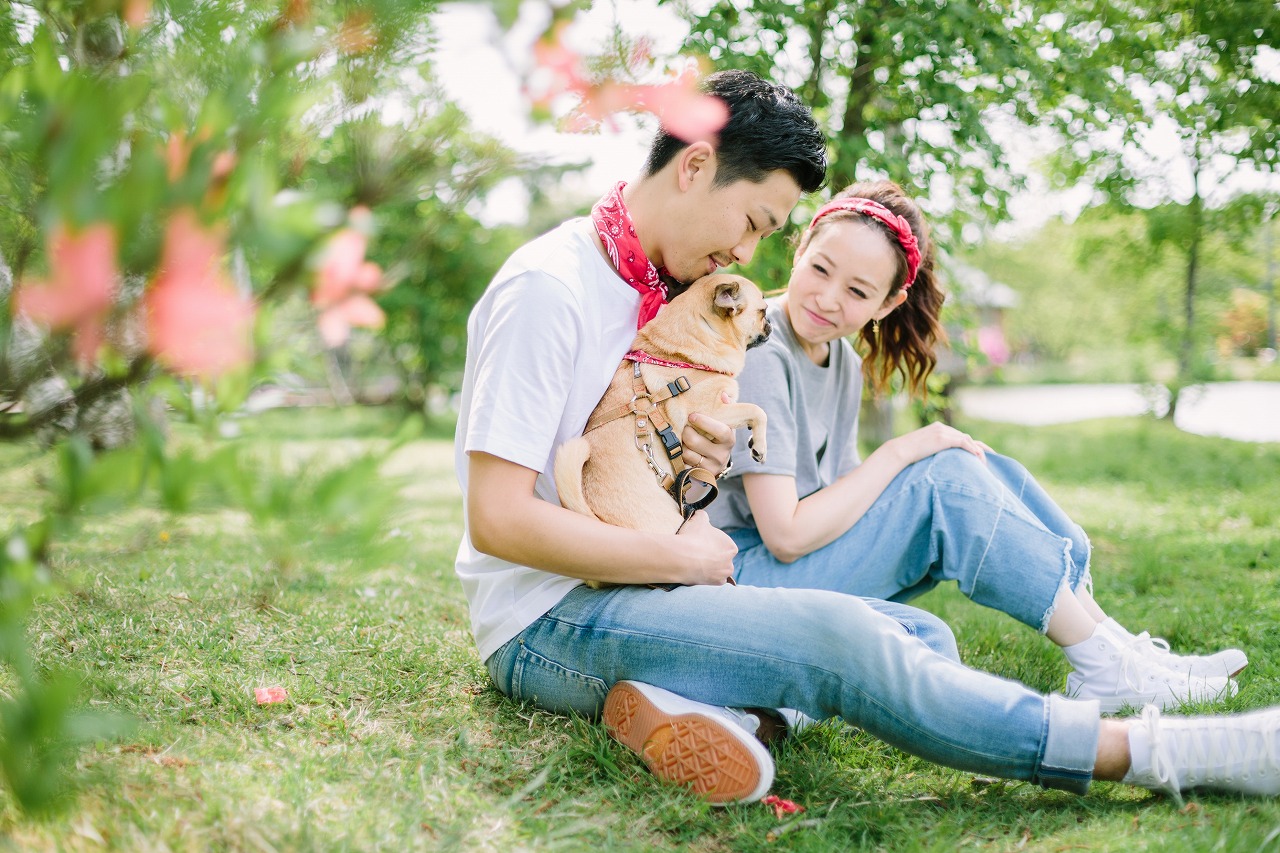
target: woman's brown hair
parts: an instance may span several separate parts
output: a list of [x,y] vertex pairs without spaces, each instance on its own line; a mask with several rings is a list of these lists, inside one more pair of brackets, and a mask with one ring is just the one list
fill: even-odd
[[[906,290],[906,300],[882,319],[878,334],[866,325],[858,332],[867,353],[863,362],[864,377],[876,393],[883,393],[889,386],[894,372],[900,372],[909,392],[921,398],[926,397],[926,380],[937,364],[936,345],[946,339],[940,320],[940,312],[945,296],[939,286],[935,271],[935,249],[928,227],[919,208],[896,183],[889,181],[855,183],[835,195],[832,200],[851,198],[869,198],[907,220],[918,243],[921,260],[915,279]],[[886,298],[893,298],[903,289],[908,273],[907,253],[887,226],[870,216],[848,211],[832,211],[802,233],[795,256],[802,254],[815,233],[830,224],[843,221],[859,221],[882,232],[896,252],[897,268],[893,284]]]

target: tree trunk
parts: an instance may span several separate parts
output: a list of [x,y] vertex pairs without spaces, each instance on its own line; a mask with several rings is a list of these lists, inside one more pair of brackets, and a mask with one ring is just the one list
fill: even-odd
[[1175,416],[1178,400],[1182,390],[1194,382],[1193,369],[1195,319],[1195,302],[1200,248],[1203,228],[1203,201],[1201,196],[1199,182],[1201,163],[1197,144],[1195,152],[1192,157],[1193,179],[1193,193],[1190,203],[1190,216],[1191,226],[1187,254],[1184,300],[1184,328],[1179,348],[1177,376],[1171,394],[1166,419],[1173,420]]
[[1263,230],[1264,236],[1266,278],[1264,284],[1268,307],[1268,317],[1266,346],[1272,350],[1277,349],[1277,327],[1276,316],[1277,312],[1276,273],[1274,251],[1274,214],[1265,221]]

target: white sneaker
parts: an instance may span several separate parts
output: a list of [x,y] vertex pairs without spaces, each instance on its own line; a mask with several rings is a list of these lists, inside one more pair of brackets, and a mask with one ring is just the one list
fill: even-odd
[[1231,648],[1208,655],[1183,655],[1172,653],[1168,642],[1162,638],[1151,636],[1147,631],[1134,635],[1113,619],[1109,618],[1101,624],[1122,642],[1132,644],[1138,652],[1168,668],[1191,675],[1234,677],[1248,665],[1248,658],[1242,650]]
[[1067,677],[1066,694],[1075,698],[1098,700],[1103,713],[1115,713],[1127,706],[1138,707],[1153,704],[1165,709],[1176,707],[1184,703],[1214,701],[1235,695],[1238,688],[1227,676],[1195,676],[1169,669],[1145,656],[1133,643],[1117,643],[1111,633],[1100,628],[1085,642],[1064,648],[1064,652],[1075,668]]
[[774,709],[778,715],[782,718],[786,726],[788,733],[793,735],[798,734],[805,729],[817,724],[816,720],[797,710],[784,708]]
[[1147,788],[1166,791],[1181,805],[1181,792],[1197,788],[1236,792],[1255,795],[1280,795],[1280,706],[1238,715],[1191,717],[1162,717],[1156,706],[1147,706],[1140,717],[1133,719],[1129,734],[1131,766],[1123,781]]
[[768,751],[754,734],[760,720],[752,714],[696,702],[654,686],[633,681],[620,681],[611,689],[604,702],[603,721],[612,736],[639,755],[659,779],[690,787],[715,805],[757,801],[767,794],[774,777],[774,763]]

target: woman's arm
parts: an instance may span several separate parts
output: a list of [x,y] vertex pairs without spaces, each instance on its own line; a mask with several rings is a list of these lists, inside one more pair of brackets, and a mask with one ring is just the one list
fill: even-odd
[[468,455],[467,523],[472,544],[481,552],[519,564],[567,576],[616,583],[639,583],[724,584],[733,571],[732,559],[737,549],[729,537],[710,525],[705,512],[697,512],[676,535],[650,534],[610,525],[539,499],[534,492],[538,472],[490,454],[474,451]]
[[830,543],[852,528],[880,496],[892,480],[908,465],[951,447],[960,447],[983,459],[986,445],[951,427],[936,423],[886,442],[870,455],[863,463],[830,485],[802,499],[798,498],[794,476],[759,474],[743,475],[744,489],[761,538],[775,558],[784,563],[790,563]]

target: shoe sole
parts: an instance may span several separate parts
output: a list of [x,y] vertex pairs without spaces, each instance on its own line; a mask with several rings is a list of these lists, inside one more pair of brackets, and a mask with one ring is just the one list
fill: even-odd
[[663,707],[663,697],[647,694],[640,685],[624,681],[616,684],[606,697],[602,719],[611,736],[640,755],[655,776],[665,781],[688,787],[716,806],[760,800],[768,791],[773,779],[772,760],[767,751],[752,735],[732,724],[695,711],[682,712],[672,707]]
[[1126,709],[1140,709],[1149,704],[1154,704],[1162,710],[1175,710],[1191,702],[1218,702],[1237,695],[1238,685],[1230,680],[1220,693],[1197,697],[1179,697],[1157,694],[1137,694],[1126,697],[1107,697],[1083,696],[1079,694],[1080,687],[1078,683],[1074,685],[1069,677],[1064,693],[1070,698],[1098,701],[1100,706],[1100,713],[1114,714]]

